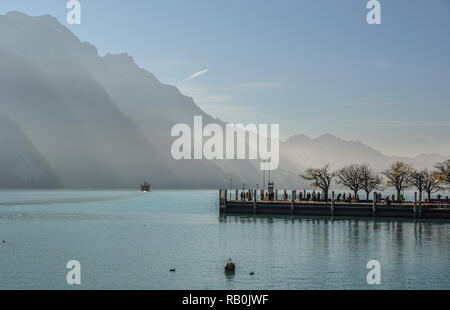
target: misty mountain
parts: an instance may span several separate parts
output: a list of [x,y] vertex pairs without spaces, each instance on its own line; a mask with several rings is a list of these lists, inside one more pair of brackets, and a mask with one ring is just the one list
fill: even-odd
[[225,127],[225,123],[213,118],[200,109],[194,102],[192,98],[183,95],[176,87],[163,84],[156,79],[154,75],[136,65],[132,57],[127,54],[108,54],[103,57],[103,62],[95,66],[90,66],[90,71],[104,87],[118,108],[126,115],[135,122],[140,131],[166,161],[173,174],[180,180],[184,187],[212,187],[216,188],[228,183],[228,178],[232,177],[237,183],[250,183],[251,177],[257,173],[256,167],[249,162],[237,161],[219,161],[197,160],[188,162],[172,160],[170,153],[171,145],[174,139],[170,135],[172,127],[176,124],[181,123],[188,124],[192,129],[194,116],[202,116],[204,123],[217,123]]
[[444,156],[437,154],[422,154],[414,157],[388,156],[359,141],[348,141],[329,134],[325,134],[314,139],[312,139],[305,135],[296,135],[292,136],[282,143],[280,147],[281,152],[286,161],[297,167],[297,170],[303,170],[309,167],[317,167],[328,163],[332,169],[338,169],[346,165],[354,163],[369,163],[375,171],[383,171],[396,161],[403,161],[412,165],[417,168],[431,168],[435,163],[446,160],[450,156]]
[[58,180],[57,176],[49,164],[30,141],[18,125],[9,119],[0,115],[0,188],[55,188],[60,186]]
[[38,144],[39,149],[49,161],[58,173],[64,186],[82,188],[110,187],[114,188],[134,186],[154,175],[160,175],[159,184],[166,187],[177,183],[154,148],[136,128],[133,122],[116,107],[100,83],[84,67],[89,61],[84,62],[79,58],[94,53],[90,46],[82,43],[69,31],[50,16],[32,17],[14,12],[0,17],[0,103],[2,112],[20,124],[31,140]]
[[[0,167],[13,167],[11,157],[19,148],[33,167],[40,167],[40,178],[34,178],[36,186],[62,186],[68,188],[132,188],[146,180],[158,188],[209,188],[228,187],[230,176],[234,187],[251,186],[262,183],[263,172],[259,170],[258,161],[228,160],[206,160],[176,161],[171,158],[170,149],[174,138],[170,136],[172,126],[178,123],[184,123],[192,126],[194,116],[202,116],[204,125],[212,122],[225,126],[224,122],[213,118],[198,107],[192,98],[183,95],[176,87],[163,84],[151,73],[139,67],[127,53],[100,56],[95,46],[79,40],[73,33],[51,16],[32,17],[19,12],[11,12],[0,16],[0,112],[21,128],[22,136],[15,134],[19,141],[27,141],[36,147],[11,148],[2,146],[1,152],[7,152],[0,160]],[[306,185],[298,176],[309,166],[321,166],[329,162],[334,169],[350,163],[367,162],[377,170],[385,169],[396,160],[404,160],[420,166],[431,165],[446,158],[436,154],[407,158],[387,156],[360,142],[346,140],[327,134],[314,139],[301,135],[293,136],[280,144],[280,167],[271,173],[271,178],[280,187],[293,187]],[[5,187],[10,182],[6,175],[0,175],[0,187]],[[23,187],[26,183],[14,181],[14,186]]]
[[352,141],[347,141],[329,134],[326,134],[314,139],[311,139],[304,135],[293,136],[287,139],[282,145],[283,153],[288,158],[293,161],[301,162],[303,167],[308,167],[320,165],[324,163],[329,163],[332,168],[338,168],[351,163],[369,162],[376,169],[384,169],[386,166],[387,156],[376,150],[360,142]]
[[138,67],[127,54],[99,56],[95,47],[80,40],[52,16],[31,17],[19,12],[11,12],[0,17],[0,110],[19,124],[56,170],[64,186],[74,188],[108,188],[133,187],[147,179],[156,186],[166,188],[189,187],[217,187],[228,183],[228,176],[232,176],[236,182],[249,182],[242,175],[253,175],[257,172],[253,164],[242,162],[237,163],[204,161],[181,162],[172,160],[169,153],[172,140],[170,129],[176,123],[192,123],[194,115],[202,115],[207,123],[214,120],[198,108],[191,98],[182,95],[175,87],[162,84],[150,73]]

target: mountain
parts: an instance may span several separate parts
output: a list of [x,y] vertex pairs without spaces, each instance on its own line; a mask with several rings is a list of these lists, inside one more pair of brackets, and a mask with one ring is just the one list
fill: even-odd
[[[159,185],[166,187],[176,182],[154,148],[135,127],[134,123],[115,106],[102,86],[84,67],[90,61],[89,56],[100,59],[90,46],[82,43],[69,31],[50,16],[32,17],[19,13],[12,13],[0,17],[0,96],[1,110],[21,125],[32,141],[39,141],[38,147],[58,173],[64,186],[75,188],[113,188],[134,186],[155,174],[160,176]],[[88,58],[84,63],[82,57]]]
[[42,156],[17,124],[5,117],[0,115],[0,188],[55,188],[60,186],[57,176],[46,159]]
[[[147,179],[155,188],[211,188],[228,187],[230,177],[234,187],[251,186],[262,183],[263,172],[259,170],[259,162],[246,160],[205,160],[177,161],[171,158],[170,151],[174,138],[170,136],[172,126],[182,122],[192,127],[194,116],[202,116],[204,125],[215,122],[224,128],[225,123],[208,115],[197,106],[192,98],[185,96],[174,86],[163,84],[151,73],[138,66],[130,55],[125,53],[100,56],[94,45],[82,41],[50,15],[33,17],[19,12],[11,12],[0,16],[0,112],[12,122],[18,124],[27,141],[39,150],[41,161],[42,176],[34,186],[61,186],[67,188],[133,188]],[[333,168],[356,162],[368,162],[377,170],[382,170],[396,160],[404,160],[422,167],[444,159],[441,155],[433,154],[407,158],[387,156],[358,141],[349,141],[327,134],[313,139],[305,135],[293,136],[280,144],[280,167],[270,174],[278,187],[306,186],[299,176],[305,168],[330,163]],[[8,177],[0,175],[0,188],[9,184]],[[0,166],[5,168],[11,160],[1,159]],[[27,185],[18,181],[10,182],[19,187]],[[58,183],[54,180],[57,173]]]
[[162,84],[150,73],[138,67],[128,54],[99,56],[95,46],[80,40],[53,17],[47,15],[34,17],[18,12],[11,12],[0,17],[0,110],[19,124],[57,171],[63,186],[71,188],[110,188],[133,187],[147,179],[159,188],[213,188],[228,184],[228,178],[232,177],[238,183],[250,182],[244,175],[256,175],[255,164],[244,162],[232,162],[192,161],[188,163],[172,160],[170,154],[170,147],[173,139],[170,135],[171,127],[177,123],[191,124],[195,115],[203,115],[205,122],[216,121],[196,105],[191,98],[182,95],[175,87]]
[[384,170],[396,161],[403,161],[409,163],[417,168],[431,167],[437,162],[443,161],[449,158],[450,156],[444,156],[437,154],[423,154],[413,157],[390,156],[386,155],[359,141],[350,141],[339,138],[330,134],[326,134],[313,139],[303,135],[295,135],[290,137],[280,145],[281,152],[284,156],[301,170],[307,167],[321,166],[327,163],[334,169],[353,163],[369,163],[375,170],[380,171]]
[[299,136],[293,136],[287,139],[283,144],[281,148],[283,149],[282,153],[293,161],[301,162],[304,167],[316,166],[325,163],[329,163],[333,169],[352,163],[356,163],[367,162],[374,166],[375,169],[384,169],[386,166],[387,156],[376,150],[358,141],[347,141],[329,134],[325,134],[314,139],[311,139],[303,135]]

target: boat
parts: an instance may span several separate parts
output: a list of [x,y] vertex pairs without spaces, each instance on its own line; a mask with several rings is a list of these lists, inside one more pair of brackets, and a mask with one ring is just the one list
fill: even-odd
[[231,260],[231,259],[230,257],[226,263],[225,262],[224,268],[225,272],[234,272],[235,270],[235,265]]
[[152,185],[146,182],[142,183],[144,184],[140,184],[140,188],[142,192],[150,192],[151,186]]

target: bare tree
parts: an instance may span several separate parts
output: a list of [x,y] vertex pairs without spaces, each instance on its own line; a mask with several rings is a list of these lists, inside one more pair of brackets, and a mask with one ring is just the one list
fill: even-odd
[[320,168],[310,168],[306,169],[304,174],[300,175],[303,178],[310,181],[313,181],[312,186],[320,188],[324,193],[326,202],[328,199],[328,194],[329,190],[332,180],[335,176],[335,173],[330,170],[329,164],[328,164]]
[[369,200],[369,195],[372,191],[377,190],[381,190],[382,188],[382,178],[377,174],[370,168],[369,164],[365,163],[361,165],[361,181],[362,179],[361,187],[366,193],[366,200]]
[[450,187],[450,159],[446,160],[446,161],[436,164],[435,168],[437,169],[437,176],[440,183],[441,184],[445,186]]
[[412,169],[410,165],[400,161],[395,162],[397,163],[392,164],[390,168],[381,173],[387,178],[387,186],[395,188],[397,192],[397,200],[402,191],[409,188],[411,185],[408,178]]
[[444,189],[444,188],[441,184],[439,177],[439,174],[435,172],[431,172],[431,175],[428,175],[426,179],[425,187],[425,191],[427,192],[428,197],[428,201],[432,200],[431,199],[431,194],[434,193],[438,192],[440,190]]
[[431,194],[437,192],[443,188],[440,181],[440,175],[438,171],[431,171],[427,169],[423,169],[419,170],[414,170],[410,172],[409,181],[419,192],[421,195],[424,190],[427,194],[429,201],[431,198]]
[[420,196],[418,197],[422,197],[423,190],[424,192],[425,190],[425,186],[426,180],[428,173],[427,169],[418,170],[414,169],[412,169],[409,173],[408,177],[408,181],[412,186],[418,190]]
[[362,174],[361,167],[363,166],[356,164],[352,164],[340,169],[337,173],[338,183],[343,185],[354,191],[354,194],[356,198],[358,192],[361,188],[362,184]]

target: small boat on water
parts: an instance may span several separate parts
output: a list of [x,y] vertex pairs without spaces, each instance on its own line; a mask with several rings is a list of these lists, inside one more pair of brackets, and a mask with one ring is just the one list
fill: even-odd
[[231,260],[231,259],[230,257],[226,263],[225,262],[224,268],[225,272],[234,272],[235,270],[235,265]]
[[140,184],[140,188],[142,192],[150,192],[151,188],[151,184],[148,183],[146,182],[142,184]]

